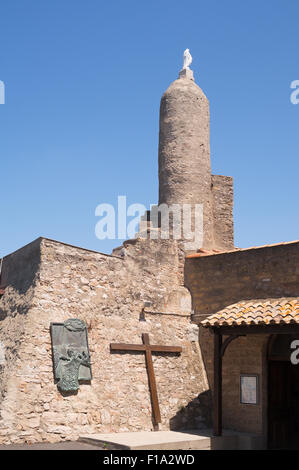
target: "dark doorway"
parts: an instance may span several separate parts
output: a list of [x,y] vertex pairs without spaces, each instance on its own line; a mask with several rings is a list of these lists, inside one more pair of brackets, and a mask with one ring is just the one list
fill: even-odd
[[272,342],[269,353],[268,362],[268,445],[269,449],[299,449],[299,365],[293,365],[290,360],[291,350],[290,345],[294,338],[293,336],[285,335],[278,335]]

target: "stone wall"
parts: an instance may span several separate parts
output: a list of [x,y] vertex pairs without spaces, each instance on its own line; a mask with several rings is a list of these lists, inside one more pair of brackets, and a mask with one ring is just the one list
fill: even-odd
[[[191,291],[194,312],[193,321],[198,323],[211,314],[215,313],[227,306],[243,300],[288,297],[299,296],[299,242],[292,242],[283,244],[204,256],[192,255],[186,259],[185,268],[185,284]],[[230,429],[267,435],[267,370],[266,347],[269,335],[252,335],[236,339],[227,347],[223,360],[223,427]],[[260,400],[258,405],[248,405],[240,404],[240,374],[258,374],[260,380],[259,384]],[[208,377],[209,388],[213,391],[213,334],[207,329],[200,326],[199,342],[205,367]]]
[[[246,337],[241,337],[236,339],[230,343],[226,350],[223,358],[222,387],[223,412],[222,417],[224,429],[227,429],[267,436],[267,358],[266,351],[269,335],[251,335]],[[213,335],[208,329],[200,327],[199,339],[203,359],[207,373],[209,386],[213,391]],[[240,403],[240,374],[257,374],[259,386],[258,395],[258,405]]]
[[268,246],[206,256],[193,257],[187,257],[185,265],[185,284],[192,293],[194,316],[194,320],[199,321],[204,319],[207,315],[217,312],[225,307],[241,300],[252,299],[260,299],[299,296],[299,242],[291,242],[285,244]]
[[212,186],[213,208],[213,223],[214,245],[214,249],[223,250],[232,250],[234,247],[234,234],[233,211],[233,178],[231,177],[219,175],[212,175]]
[[[162,418],[161,429],[182,429],[209,426],[210,395],[198,342],[198,328],[190,323],[191,299],[189,292],[183,285],[183,268],[184,256],[179,244],[175,242],[137,239],[124,244],[120,257],[105,255],[44,239],[40,239],[4,259],[1,283],[8,285],[0,302],[1,321],[0,338],[4,355],[1,367],[0,443],[54,441],[76,439],[83,433],[152,430],[151,407],[144,354],[110,354],[110,342],[141,343],[141,333],[149,333],[152,344],[181,345],[183,350],[181,355],[166,354],[153,356]],[[90,383],[81,384],[77,395],[61,394],[54,383],[49,326],[51,322],[62,322],[69,318],[80,318],[87,323],[93,378]],[[145,321],[139,321],[145,301],[151,301],[151,306],[145,314]]]
[[179,78],[170,85],[161,98],[160,111],[159,138],[159,204],[188,204],[192,207],[196,204],[203,204],[203,246],[208,248],[213,247],[213,224],[211,182],[210,139],[210,125],[209,102],[201,89],[191,78]]
[[[212,221],[213,243],[210,248],[217,251],[228,251],[234,249],[234,233],[233,210],[233,177],[218,175],[212,175],[212,183],[209,189],[212,201]],[[161,228],[161,208],[159,214],[159,206],[153,206],[151,211],[147,211],[141,219],[138,236],[145,238],[153,238],[153,233],[156,229]],[[185,253],[194,253],[198,249],[204,248],[201,237],[195,237],[192,241],[193,246],[191,250],[188,247],[188,241],[182,238],[183,245]],[[157,230],[155,235],[157,239],[163,232]],[[171,220],[172,214],[170,209],[170,228],[172,227]],[[192,227],[192,232],[194,233],[195,228],[193,222]],[[183,219],[183,214],[181,214],[181,223]],[[170,237],[172,237],[172,232],[170,229]]]
[[[0,370],[0,399],[1,419],[0,423],[5,423],[5,427],[0,427],[0,440],[6,438],[6,428],[13,426],[15,415],[18,411],[18,405],[17,396],[19,392],[17,384],[16,373],[16,367],[21,365],[20,357],[23,346],[26,339],[26,331],[27,317],[33,302],[35,287],[38,281],[38,275],[40,264],[40,255],[39,242],[37,241],[17,251],[9,256],[9,263],[4,259],[2,268],[1,285],[6,285],[5,293],[0,300],[0,347],[1,351]],[[28,365],[24,363],[24,374],[27,366]]]
[[171,84],[161,98],[160,111],[159,140],[159,204],[166,204],[170,206],[174,204],[189,204],[194,212],[194,204],[203,204],[203,240],[196,248],[228,250],[234,248],[233,219],[233,183],[232,178],[219,175],[211,175],[210,144],[210,122],[209,101],[197,84],[187,76],[181,76]]

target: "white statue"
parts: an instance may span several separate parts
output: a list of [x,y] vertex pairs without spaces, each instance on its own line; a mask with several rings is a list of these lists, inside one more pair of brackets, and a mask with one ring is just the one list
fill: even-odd
[[188,69],[192,62],[192,57],[188,48],[184,51],[183,58],[183,66],[182,70],[187,69]]

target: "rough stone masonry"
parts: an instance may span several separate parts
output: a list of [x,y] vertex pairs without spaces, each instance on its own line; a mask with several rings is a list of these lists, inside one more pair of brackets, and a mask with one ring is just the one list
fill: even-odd
[[[110,342],[140,343],[142,333],[149,333],[152,344],[175,344],[183,347],[182,355],[154,355],[154,366],[162,418],[161,429],[191,429],[210,426],[210,391],[198,341],[198,327],[191,323],[192,305],[190,291],[185,287],[184,272],[185,255],[183,240],[152,240],[140,236],[126,242],[110,256],[44,238],[40,238],[3,259],[1,276],[0,321],[0,444],[70,440],[77,439],[80,434],[106,432],[152,430],[152,414],[144,354],[111,354],[109,347]],[[211,175],[209,141],[209,102],[190,74],[182,74],[169,88],[161,100],[159,159],[160,202],[173,203],[204,203],[204,247],[217,250],[233,249],[232,178]],[[63,322],[71,317],[83,320],[87,326],[93,379],[81,385],[77,393],[70,394],[59,391],[54,381],[51,349],[50,322]],[[146,301],[150,307],[144,308]]]

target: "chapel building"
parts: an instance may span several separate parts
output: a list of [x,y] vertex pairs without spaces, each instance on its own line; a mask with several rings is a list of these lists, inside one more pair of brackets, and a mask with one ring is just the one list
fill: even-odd
[[0,276],[0,444],[77,440],[82,435],[117,432],[167,430],[194,430],[211,433],[223,447],[274,448],[299,447],[299,369],[291,356],[299,336],[299,241],[238,250],[234,245],[233,212],[233,182],[231,177],[211,174],[209,102],[187,65],[162,96],[160,110],[159,155],[159,205],[190,205],[194,216],[196,204],[202,207],[201,237],[196,238],[198,245],[190,249],[184,236],[164,238],[161,219],[151,220],[154,209],[143,217],[136,238],[128,240],[108,255],[42,237],[2,259]]

